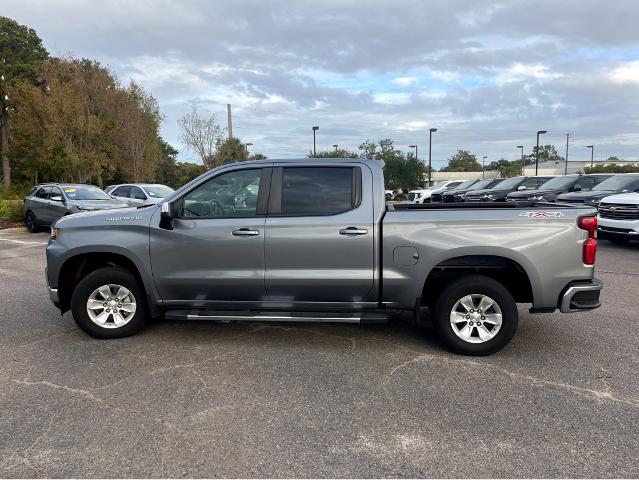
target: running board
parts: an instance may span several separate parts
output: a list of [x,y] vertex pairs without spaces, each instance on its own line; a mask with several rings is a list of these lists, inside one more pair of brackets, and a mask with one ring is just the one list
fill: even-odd
[[165,318],[173,320],[202,320],[224,322],[239,321],[248,322],[312,322],[366,324],[386,323],[387,319],[386,313],[377,311],[369,312],[344,313],[336,312],[291,312],[269,311],[222,311],[197,309],[183,310],[174,309],[165,311]]

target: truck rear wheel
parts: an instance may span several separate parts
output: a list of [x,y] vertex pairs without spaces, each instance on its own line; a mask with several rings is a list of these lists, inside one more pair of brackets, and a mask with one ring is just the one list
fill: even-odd
[[119,267],[104,267],[90,273],[80,281],[73,292],[71,306],[74,319],[80,328],[93,337],[103,339],[126,337],[135,334],[144,326],[147,316],[145,297],[137,279],[128,271]]
[[488,277],[480,275],[469,275],[453,282],[444,289],[437,299],[433,311],[433,323],[440,339],[451,351],[464,355],[474,355],[479,356],[492,354],[500,350],[509,343],[516,331],[518,323],[518,314],[516,304],[510,292],[500,283]]

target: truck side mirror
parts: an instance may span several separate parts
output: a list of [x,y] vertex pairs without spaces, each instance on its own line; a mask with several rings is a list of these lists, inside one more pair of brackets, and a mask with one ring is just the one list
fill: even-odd
[[173,230],[174,226],[175,210],[175,206],[174,202],[165,202],[161,204],[160,228],[169,230]]

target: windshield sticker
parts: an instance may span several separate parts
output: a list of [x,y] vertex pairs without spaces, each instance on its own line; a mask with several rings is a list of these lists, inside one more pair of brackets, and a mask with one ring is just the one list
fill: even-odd
[[75,189],[71,188],[69,189],[65,189],[65,192],[68,193],[72,193],[78,191]]
[[524,217],[540,219],[551,218],[558,218],[564,215],[561,211],[531,211],[529,212],[523,212],[519,214],[520,217]]

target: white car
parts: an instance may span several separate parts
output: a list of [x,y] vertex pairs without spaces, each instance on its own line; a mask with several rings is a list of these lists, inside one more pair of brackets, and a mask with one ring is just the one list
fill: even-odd
[[607,239],[614,243],[621,244],[625,244],[634,239],[639,240],[639,193],[625,193],[606,197],[601,200],[598,208],[599,212],[598,217],[598,231],[600,238]]
[[449,180],[445,181],[439,182],[426,189],[417,189],[409,191],[408,198],[409,203],[419,204],[428,203],[430,202],[430,198],[433,193],[440,193],[456,187],[466,180]]
[[158,184],[121,184],[108,186],[105,190],[110,196],[126,203],[131,206],[135,206],[151,204],[155,204],[172,194],[174,190],[166,185]]

